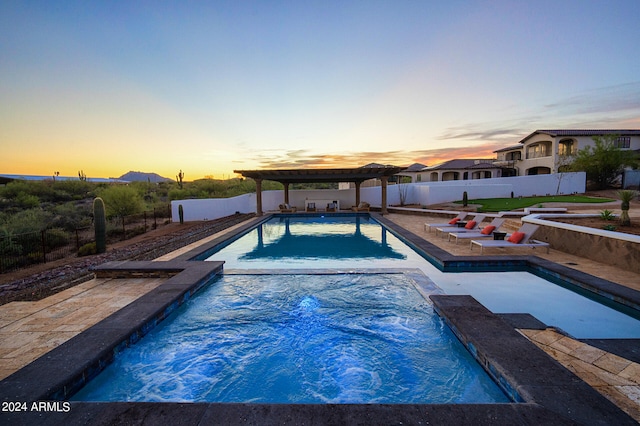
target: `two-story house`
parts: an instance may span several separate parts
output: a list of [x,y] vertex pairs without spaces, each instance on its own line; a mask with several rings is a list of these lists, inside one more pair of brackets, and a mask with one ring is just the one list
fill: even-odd
[[572,155],[582,148],[594,145],[593,137],[599,137],[615,135],[617,147],[624,150],[640,151],[640,130],[537,130],[520,141],[518,145],[505,148],[495,151],[498,159],[493,163],[503,169],[502,176],[518,176],[555,173],[561,172],[570,164]]

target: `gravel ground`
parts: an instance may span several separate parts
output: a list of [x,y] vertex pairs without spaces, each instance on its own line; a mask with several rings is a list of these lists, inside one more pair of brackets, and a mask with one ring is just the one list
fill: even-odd
[[[162,230],[114,245],[105,253],[91,256],[70,258],[48,265],[42,265],[38,268],[34,268],[37,272],[22,271],[18,274],[8,274],[0,279],[8,281],[0,284],[0,305],[17,300],[38,300],[93,278],[93,273],[89,270],[95,266],[111,261],[128,260],[151,260],[173,251],[253,217],[253,214],[238,214],[227,217],[178,228],[169,233]],[[19,278],[14,277],[19,274]]]

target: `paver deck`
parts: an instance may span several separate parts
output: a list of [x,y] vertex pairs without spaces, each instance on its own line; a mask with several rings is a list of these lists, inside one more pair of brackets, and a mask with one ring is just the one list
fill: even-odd
[[[57,346],[83,331],[165,282],[165,278],[112,279],[97,278],[36,302],[12,302],[0,307],[0,379],[6,377]],[[551,329],[543,330],[520,330],[521,333],[640,422],[640,365],[570,338]],[[548,253],[539,250],[535,251],[535,255],[635,289],[640,291],[640,275],[553,250]],[[454,255],[479,255],[479,252],[471,252],[467,244],[455,244],[442,237],[424,232],[424,222],[441,222],[442,218],[396,214],[384,216]],[[234,230],[231,228],[157,260],[169,260],[203,243]]]
[[0,379],[4,378],[61,344],[122,308],[159,285],[166,280],[161,278],[123,279],[107,279],[97,278],[78,285],[36,302],[13,302],[0,306]]

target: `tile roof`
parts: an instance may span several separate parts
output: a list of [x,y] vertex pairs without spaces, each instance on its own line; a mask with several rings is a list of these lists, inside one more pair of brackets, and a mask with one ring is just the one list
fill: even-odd
[[497,168],[492,164],[495,159],[454,159],[432,166],[426,167],[425,170],[432,170],[455,169],[478,169]]
[[520,141],[521,144],[525,142],[536,134],[545,134],[555,138],[555,137],[572,136],[592,136],[609,135],[632,136],[640,136],[640,130],[634,129],[562,129],[560,130],[537,130],[530,134]]
[[523,146],[519,145],[513,145],[511,146],[499,149],[495,151],[492,151],[495,153],[507,151],[517,150],[521,150]]
[[414,163],[406,168],[404,171],[405,172],[417,172],[422,170],[426,168],[427,166],[423,164],[419,163]]

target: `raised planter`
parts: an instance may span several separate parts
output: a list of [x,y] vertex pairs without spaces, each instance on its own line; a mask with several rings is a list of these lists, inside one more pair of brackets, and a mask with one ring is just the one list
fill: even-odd
[[599,262],[619,267],[622,269],[640,273],[640,236],[574,225],[548,220],[557,217],[567,218],[578,217],[598,217],[598,215],[580,214],[537,214],[524,217],[521,221],[536,224],[540,226],[535,234],[535,238],[549,243],[553,249],[590,259]]

